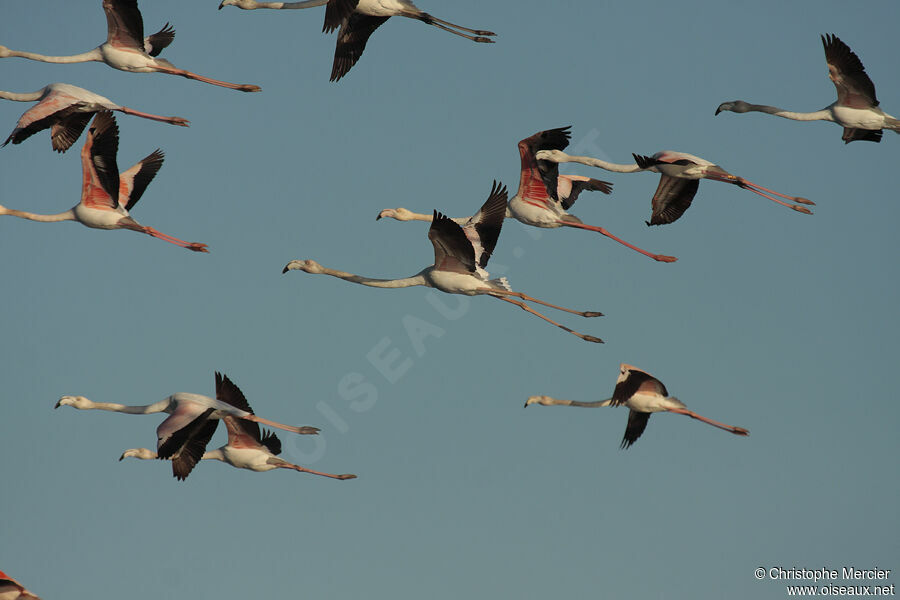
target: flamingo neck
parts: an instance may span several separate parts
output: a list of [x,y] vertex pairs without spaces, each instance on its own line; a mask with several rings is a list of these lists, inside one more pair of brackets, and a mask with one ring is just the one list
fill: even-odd
[[537,403],[547,406],[555,405],[585,407],[604,407],[609,406],[612,402],[612,398],[599,401],[585,402],[563,399],[559,399],[548,397],[544,397]]
[[424,276],[424,271],[410,277],[398,279],[379,279],[366,277],[350,273],[326,268],[322,268],[321,273],[355,283],[372,287],[387,288],[399,288],[428,285]]
[[222,448],[218,448],[213,450],[207,451],[201,456],[201,460],[217,460],[221,461],[226,462]]
[[46,215],[6,208],[0,205],[0,215],[6,215],[13,216],[39,222],[57,222],[73,220],[77,220],[73,209],[59,213]]
[[149,405],[132,406],[115,403],[97,402],[89,402],[91,403],[83,409],[92,409],[103,410],[128,414],[151,414],[165,411],[169,406],[169,397],[163,400]]
[[47,56],[31,52],[11,50],[0,48],[0,58],[11,57],[17,57],[49,63],[65,64],[86,62],[99,61],[103,61],[99,48],[80,54],[64,56]]
[[308,1],[296,2],[260,2],[256,3],[258,8],[281,9],[302,9],[326,5],[329,0],[306,0]]
[[820,120],[835,121],[830,107],[818,111],[810,112],[796,112],[784,110],[777,107],[765,105],[747,104],[746,112],[761,112],[792,120],[801,121],[811,121]]
[[623,164],[611,163],[600,159],[583,156],[579,156],[565,155],[565,159],[558,162],[572,162],[600,168],[613,172],[626,173],[632,173],[642,171],[641,167],[636,164]]
[[5,99],[15,101],[33,101],[40,100],[44,94],[45,88],[31,93],[17,93],[4,91],[0,91],[0,99]]

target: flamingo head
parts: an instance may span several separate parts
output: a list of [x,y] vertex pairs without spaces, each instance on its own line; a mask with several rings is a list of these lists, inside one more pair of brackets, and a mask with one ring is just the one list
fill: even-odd
[[120,461],[127,457],[135,457],[141,459],[153,459],[157,457],[156,453],[146,448],[136,448],[132,449],[129,449],[123,452],[118,461]]
[[10,51],[7,47],[0,45],[0,58],[5,58],[10,56]]
[[737,100],[730,102],[725,102],[719,105],[715,112],[716,115],[723,111],[729,111],[739,113],[744,113],[749,111],[749,105],[743,101]]
[[292,260],[283,268],[283,273],[286,273],[291,270],[301,270],[308,273],[317,274],[323,273],[323,268],[320,264],[313,260]]
[[525,406],[526,407],[532,404],[538,404],[542,405],[547,406],[553,405],[552,398],[548,396],[538,395],[534,396],[530,396],[526,401]]
[[564,162],[565,153],[559,150],[539,150],[535,155],[535,159],[540,160],[545,160],[553,162]]
[[234,5],[246,10],[251,10],[256,8],[256,2],[249,0],[222,0],[218,8],[220,10],[225,6]]
[[58,408],[61,406],[72,406],[77,409],[88,409],[93,407],[93,402],[82,396],[62,396],[55,405],[54,408]]
[[380,220],[382,218],[392,218],[399,221],[407,221],[414,220],[414,213],[402,207],[401,208],[389,209],[385,209],[380,212],[376,218],[376,220]]

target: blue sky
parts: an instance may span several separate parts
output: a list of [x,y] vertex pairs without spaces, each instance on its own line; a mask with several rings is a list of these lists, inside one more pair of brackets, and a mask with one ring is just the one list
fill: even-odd
[[[160,147],[167,161],[132,213],[137,220],[178,238],[210,244],[210,255],[193,254],[137,233],[0,218],[3,271],[0,567],[47,599],[101,587],[103,597],[368,597],[457,599],[461,597],[763,598],[785,598],[783,582],[754,580],[755,567],[898,568],[898,407],[891,379],[900,355],[896,172],[900,136],[886,131],[882,143],[843,143],[836,124],[792,122],[760,114],[712,114],[721,101],[738,99],[812,112],[834,101],[819,35],[834,32],[860,56],[887,112],[900,116],[895,2],[755,3],[425,2],[420,7],[455,23],[498,32],[496,45],[475,44],[410,20],[393,19],[375,32],[361,60],[339,84],[328,83],[335,38],[320,33],[324,11],[217,11],[215,1],[141,3],[148,33],[172,21],[178,36],[163,55],[176,65],[213,78],[263,86],[260,94],[246,94],[160,74],[127,74],[99,64],[51,65],[17,59],[0,60],[1,89],[29,92],[55,80],[79,85],[137,110],[191,119],[189,130],[119,115],[121,170]],[[506,224],[488,270],[537,298],[607,315],[590,321],[562,314],[562,322],[607,341],[588,345],[500,301],[446,296],[427,289],[376,290],[281,268],[295,257],[374,277],[408,277],[433,260],[425,224],[373,220],[380,209],[399,206],[466,217],[485,201],[493,179],[517,187],[517,141],[539,130],[573,125],[572,151],[620,162],[667,148],[697,154],[761,185],[816,201],[814,217],[800,215],[740,189],[706,180],[683,219],[667,227],[646,228],[657,175],[619,175],[570,164],[561,169],[614,182],[613,195],[583,194],[571,212],[644,248],[680,258],[675,264],[656,263],[597,234]],[[180,390],[212,395],[214,370],[228,373],[263,417],[323,428],[316,442],[284,434],[285,458],[325,471],[357,473],[358,480],[339,482],[288,472],[254,473],[201,463],[184,484],[163,463],[116,460],[124,448],[153,445],[158,418],[51,408],[61,394],[81,394],[94,400],[146,405]],[[626,410],[521,407],[530,394],[594,401],[611,395],[620,361],[651,371],[694,411],[751,430],[745,440],[677,415],[654,415],[642,438],[628,451],[619,451]],[[0,151],[0,204],[36,212],[60,212],[78,202],[81,146],[57,156],[44,133]],[[3,5],[0,44],[47,54],[83,53],[105,38],[101,2],[55,2],[37,18],[32,2]],[[0,119],[10,131],[27,104],[0,101]]]

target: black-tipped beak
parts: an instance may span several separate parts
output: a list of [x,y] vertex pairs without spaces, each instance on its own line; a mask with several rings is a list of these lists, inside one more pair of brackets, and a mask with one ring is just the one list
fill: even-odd
[[288,269],[286,265],[283,269],[282,274],[283,274],[287,273],[289,269]]
[[720,107],[716,109],[715,114],[716,115],[717,115],[721,112],[721,108]]
[[380,212],[379,215],[376,216],[376,221],[381,219],[382,218]]
[[523,407],[523,408],[527,408],[528,404],[527,400],[526,402]]
[[218,10],[221,10],[223,8],[223,4],[221,2],[219,6],[218,5]]

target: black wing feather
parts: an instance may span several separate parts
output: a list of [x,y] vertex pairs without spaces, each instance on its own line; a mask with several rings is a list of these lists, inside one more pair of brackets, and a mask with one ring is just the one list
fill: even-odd
[[[250,413],[255,414],[241,390],[225,375],[216,372],[216,399],[226,403],[239,409]],[[238,423],[247,435],[251,436],[255,441],[260,441],[260,428],[257,422],[235,417],[234,422]]]
[[217,428],[219,423],[219,419],[207,419],[206,423],[202,425],[195,435],[189,438],[177,456],[172,459],[172,468],[173,476],[180,480],[185,480],[195,466],[201,459],[206,450],[206,448]]
[[155,57],[159,55],[159,53],[173,42],[175,35],[175,29],[167,22],[160,31],[147,37],[144,44],[145,50],[150,56]]
[[845,143],[849,143],[853,141],[869,141],[877,143],[881,141],[883,134],[883,130],[869,130],[854,128],[844,128],[842,139]]
[[147,187],[162,166],[164,159],[164,154],[159,148],[140,161],[141,167],[135,175],[129,200],[125,208],[129,211],[134,207],[145,191]]
[[630,410],[625,433],[619,449],[627,449],[642,435],[647,425],[651,413],[643,413]]
[[649,382],[654,382],[657,386],[657,391],[664,396],[668,396],[668,393],[663,383],[649,374],[642,371],[634,370],[630,370],[627,377],[616,385],[613,393],[611,406],[615,406],[624,405],[628,399],[637,393],[641,386]]
[[837,81],[832,73],[832,80],[836,87],[840,103],[859,108],[879,105],[876,95],[874,84],[866,73],[865,68],[856,54],[834,34],[821,35],[827,64],[837,70]]
[[652,200],[652,213],[651,220],[646,222],[647,226],[667,224],[676,221],[690,206],[699,186],[699,179],[691,180],[662,175],[657,189]]
[[358,0],[329,0],[326,7],[325,18],[323,26],[323,32],[330,33],[344,24],[345,20],[349,18],[356,9],[358,5]]
[[[476,272],[476,262],[474,248],[460,225],[448,217],[435,210],[432,223],[428,233],[429,238],[435,246],[440,248],[446,255],[456,259],[471,273]],[[436,257],[436,266],[438,266]]]
[[333,66],[330,81],[335,82],[341,79],[359,60],[372,33],[390,17],[371,16],[353,12],[341,27],[337,38]]
[[119,172],[116,159],[118,147],[118,128],[114,117],[110,111],[100,111],[94,118],[91,128],[93,139],[91,150],[91,161],[97,173],[98,178],[102,187],[111,198],[113,206],[118,206],[119,184]]
[[[571,134],[571,126],[564,127],[541,131],[527,139],[533,156],[540,150],[563,150],[569,145]],[[537,169],[551,199],[558,200],[557,192],[559,168],[556,162],[544,160],[535,160]]]
[[281,442],[274,432],[264,430],[260,442],[264,446],[274,455],[276,456],[280,454],[282,450]]
[[563,209],[567,210],[573,206],[582,191],[599,191],[605,194],[611,194],[612,183],[592,178],[586,181],[578,180],[571,181],[571,190],[569,196],[565,198],[560,198],[560,202]]
[[488,198],[476,214],[468,221],[467,226],[474,226],[481,244],[482,250],[481,256],[477,257],[479,266],[485,268],[498,240],[506,214],[508,193],[506,186],[499,182],[494,181]]

